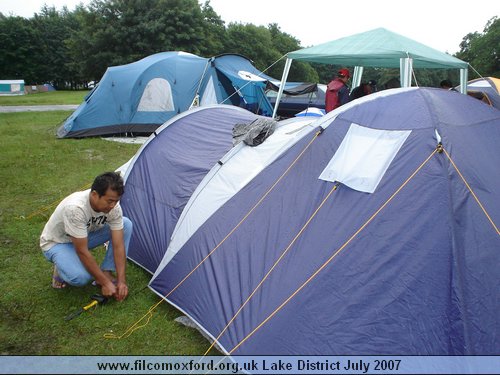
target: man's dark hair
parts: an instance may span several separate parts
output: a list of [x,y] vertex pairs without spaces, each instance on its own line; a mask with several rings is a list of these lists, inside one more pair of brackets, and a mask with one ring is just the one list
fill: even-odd
[[100,197],[106,194],[108,188],[116,192],[120,196],[122,196],[124,192],[124,183],[120,173],[114,172],[105,172],[95,178],[93,183],[91,189],[97,192]]
[[443,88],[452,88],[453,86],[451,81],[447,79],[440,81],[440,87]]
[[353,100],[364,96],[372,93],[372,87],[370,84],[366,83],[361,83],[360,85],[353,89],[351,93],[350,94],[350,100]]

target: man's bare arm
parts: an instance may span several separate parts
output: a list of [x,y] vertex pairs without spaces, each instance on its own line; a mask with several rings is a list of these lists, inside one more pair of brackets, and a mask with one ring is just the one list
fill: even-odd
[[126,298],[128,294],[128,287],[126,283],[126,257],[125,246],[124,241],[123,230],[111,230],[111,240],[113,247],[115,265],[116,269],[117,281],[117,293],[114,297],[119,301],[120,301]]
[[101,285],[102,294],[107,297],[113,296],[116,292],[116,287],[109,278],[105,275],[88,249],[88,243],[87,238],[78,238],[70,237],[76,250],[77,254],[81,261],[84,266],[87,270],[94,278],[99,285]]

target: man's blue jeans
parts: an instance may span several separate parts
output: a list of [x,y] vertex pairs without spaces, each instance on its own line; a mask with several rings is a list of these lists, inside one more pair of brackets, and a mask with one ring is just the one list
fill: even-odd
[[[72,242],[57,244],[47,251],[44,252],[45,257],[51,262],[55,264],[59,274],[62,279],[69,284],[75,286],[84,286],[93,280],[93,276],[89,273],[80,260],[74,247]],[[113,248],[111,241],[111,232],[109,226],[105,225],[102,229],[94,232],[90,232],[88,236],[88,246],[89,250],[99,246],[110,240],[101,268],[104,271],[116,271]],[[126,254],[128,250],[133,228],[132,222],[127,218],[123,216],[123,223],[124,243]]]

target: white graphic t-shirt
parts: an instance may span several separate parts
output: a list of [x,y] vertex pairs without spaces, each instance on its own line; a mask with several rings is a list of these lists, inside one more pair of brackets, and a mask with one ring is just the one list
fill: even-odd
[[65,198],[57,207],[46,224],[40,238],[40,246],[44,252],[59,243],[67,243],[72,241],[70,237],[81,238],[86,238],[89,233],[101,229],[107,224],[111,230],[119,230],[123,229],[123,217],[122,210],[118,202],[108,214],[94,211],[90,204],[90,189],[83,191],[74,193]]

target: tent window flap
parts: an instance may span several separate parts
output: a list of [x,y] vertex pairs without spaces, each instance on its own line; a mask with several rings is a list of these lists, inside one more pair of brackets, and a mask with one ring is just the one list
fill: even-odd
[[149,81],[143,93],[137,111],[174,111],[175,109],[173,101],[172,89],[170,83],[166,80],[162,78],[155,78]]
[[319,179],[332,182],[336,181],[344,184],[355,190],[369,193],[373,193],[399,150],[412,131],[395,131],[371,129],[352,123],[347,133],[339,147],[326,167],[319,176]]

